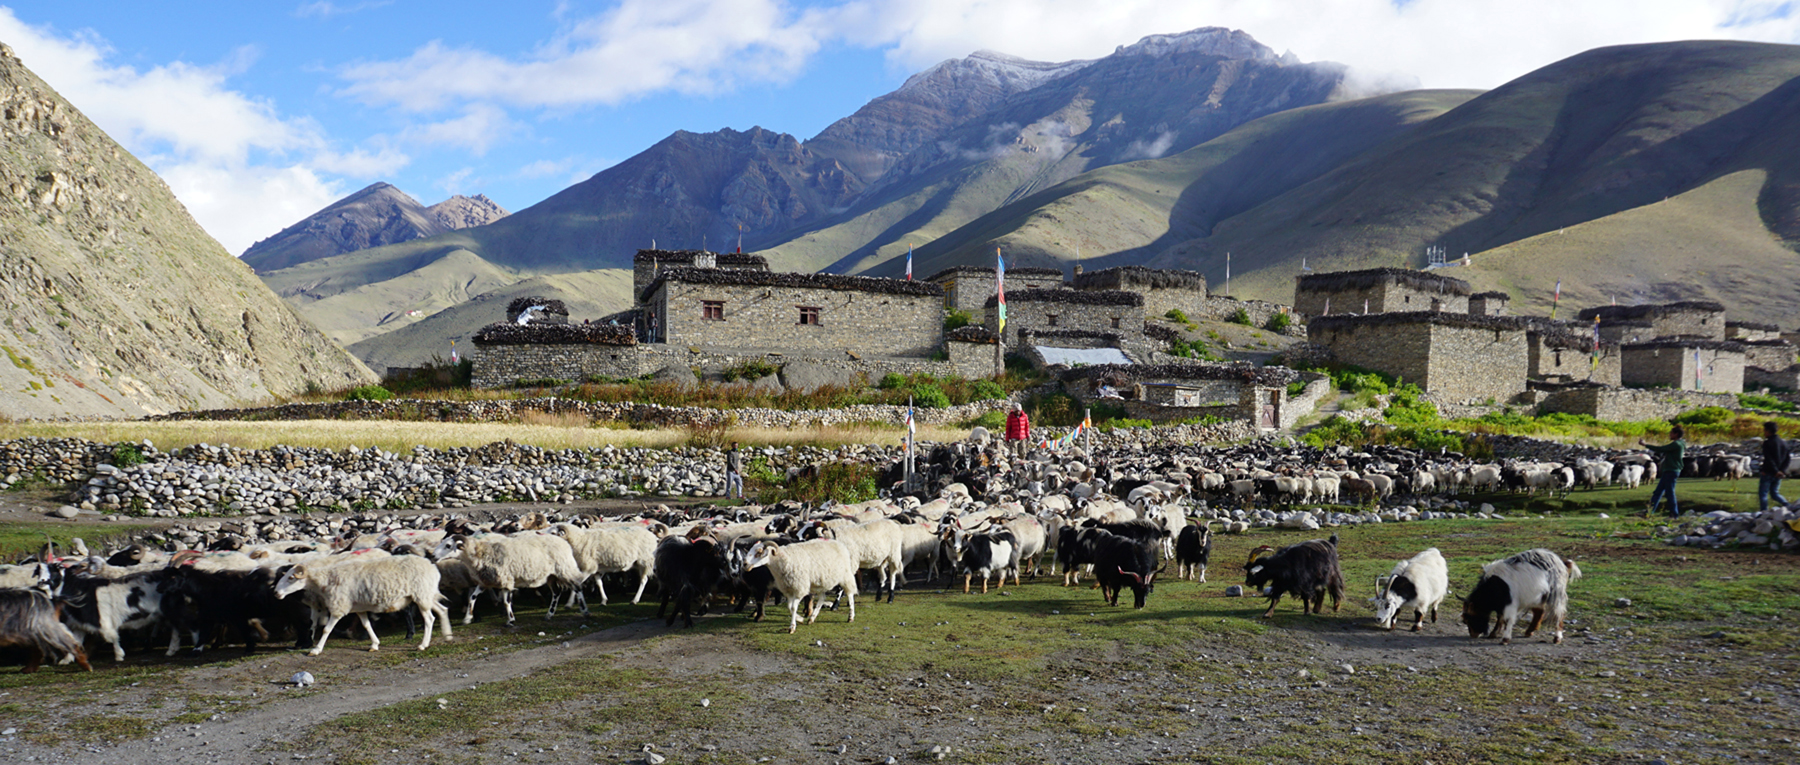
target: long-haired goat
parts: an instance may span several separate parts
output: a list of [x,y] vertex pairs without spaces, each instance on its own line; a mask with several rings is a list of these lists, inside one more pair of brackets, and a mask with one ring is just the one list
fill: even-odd
[[1447,564],[1437,548],[1429,548],[1407,560],[1397,563],[1389,575],[1378,579],[1377,585],[1380,593],[1374,600],[1377,623],[1391,631],[1401,613],[1409,607],[1414,610],[1416,619],[1410,630],[1419,632],[1428,612],[1432,622],[1436,623],[1440,604],[1447,595],[1449,586]]
[[[1566,616],[1568,582],[1581,576],[1581,571],[1573,561],[1566,561],[1550,550],[1538,548],[1485,564],[1478,582],[1464,601],[1463,620],[1472,638],[1500,636],[1502,645],[1510,643],[1512,630],[1520,614],[1528,609],[1533,614],[1524,637],[1530,637],[1538,630],[1547,615],[1553,618],[1554,644],[1563,640],[1562,624]],[[1491,619],[1493,623],[1492,630],[1487,629]]]
[[1330,594],[1335,612],[1340,608],[1345,589],[1337,552],[1338,537],[1334,533],[1329,539],[1307,541],[1284,547],[1265,557],[1254,559],[1246,565],[1246,585],[1253,587],[1269,586],[1269,607],[1262,617],[1272,617],[1275,607],[1284,594],[1292,593],[1302,600],[1303,613],[1321,613],[1325,596]]

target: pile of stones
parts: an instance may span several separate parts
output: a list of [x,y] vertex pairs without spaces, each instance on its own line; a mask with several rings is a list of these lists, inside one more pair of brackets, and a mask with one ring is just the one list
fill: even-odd
[[1698,517],[1692,525],[1682,531],[1670,530],[1669,543],[1678,546],[1718,548],[1728,546],[1763,547],[1773,550],[1800,551],[1800,533],[1790,524],[1800,520],[1800,502],[1785,507],[1774,506],[1765,511],[1736,513],[1725,511],[1714,511]]

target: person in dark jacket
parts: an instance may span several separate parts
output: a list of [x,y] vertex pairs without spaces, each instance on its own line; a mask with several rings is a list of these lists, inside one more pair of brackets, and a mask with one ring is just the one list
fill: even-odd
[[1789,504],[1787,499],[1779,494],[1779,486],[1792,457],[1790,445],[1778,436],[1776,421],[1767,421],[1764,426],[1765,440],[1762,446],[1762,463],[1759,473],[1759,486],[1758,497],[1760,510],[1765,511],[1769,509],[1769,502],[1772,497],[1782,506]]
[[730,450],[726,452],[726,460],[727,496],[731,498],[742,498],[744,494],[743,481],[743,466],[741,453],[738,442],[733,441]]
[[1658,457],[1658,482],[1649,500],[1649,505],[1644,514],[1646,518],[1657,511],[1662,497],[1667,497],[1671,510],[1671,517],[1679,517],[1679,510],[1675,490],[1676,481],[1682,469],[1685,453],[1684,429],[1677,425],[1670,430],[1670,443],[1660,446],[1653,445],[1641,439],[1639,443]]

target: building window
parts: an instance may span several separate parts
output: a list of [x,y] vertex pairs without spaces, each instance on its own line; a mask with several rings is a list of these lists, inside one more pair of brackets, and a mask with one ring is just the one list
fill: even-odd
[[1058,315],[1052,314],[1046,314],[1046,325],[1052,327],[1058,326]]
[[1116,329],[1121,327],[1121,317],[1113,317],[1111,320],[1111,327]]
[[702,300],[702,316],[703,320],[707,320],[724,321],[724,301]]
[[820,311],[820,307],[815,307],[799,306],[800,315],[799,320],[799,324],[804,325],[821,325]]

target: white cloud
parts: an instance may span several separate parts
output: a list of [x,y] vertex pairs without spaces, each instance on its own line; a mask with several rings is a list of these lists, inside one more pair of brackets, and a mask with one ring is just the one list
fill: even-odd
[[390,149],[333,151],[319,126],[309,120],[283,117],[271,102],[230,89],[226,80],[254,63],[254,49],[238,49],[225,61],[210,67],[177,61],[143,70],[111,62],[116,53],[92,32],[67,35],[21,22],[10,9],[0,7],[0,38],[12,46],[23,62],[104,131],[160,174],[207,232],[233,253],[329,204],[342,193],[323,173],[351,175],[388,172],[407,164],[406,156]]
[[699,95],[722,91],[743,83],[781,81],[791,78],[819,47],[823,36],[809,26],[810,13],[796,16],[781,0],[623,0],[602,15],[571,22],[564,31],[525,56],[511,57],[431,41],[402,60],[358,63],[342,69],[346,93],[370,104],[398,106],[411,111],[434,111],[462,102],[495,102],[531,108],[615,104],[662,90]]
[[470,180],[474,175],[475,170],[471,167],[463,167],[444,176],[438,180],[436,185],[444,191],[452,195],[458,194],[470,189]]
[[1035,59],[1055,61],[1103,56],[1146,35],[1214,25],[1242,29],[1279,52],[1288,48],[1307,61],[1334,60],[1370,72],[1415,74],[1424,86],[1489,88],[1562,58],[1599,46],[1685,39],[1735,39],[1800,43],[1800,11],[1793,3],[1758,0],[1416,0],[1398,4],[1390,0],[1111,0],[1103,4],[1084,0],[856,0],[829,11],[814,27],[829,29],[851,44],[886,48],[898,68],[908,71],[984,48]]
[[373,0],[345,5],[341,5],[327,0],[317,2],[303,3],[294,12],[294,16],[302,18],[322,18],[327,19],[342,15],[354,14],[363,11],[390,5],[393,0]]
[[508,117],[504,109],[490,104],[476,103],[466,106],[461,117],[433,123],[412,126],[402,132],[401,137],[405,142],[427,145],[439,145],[463,148],[476,156],[483,156],[488,149],[508,133],[517,131],[521,128]]

